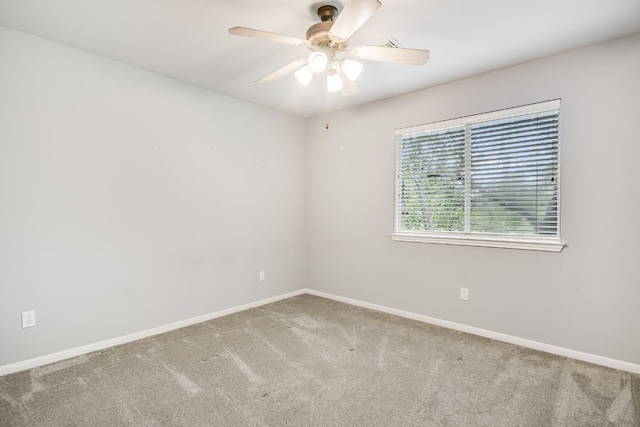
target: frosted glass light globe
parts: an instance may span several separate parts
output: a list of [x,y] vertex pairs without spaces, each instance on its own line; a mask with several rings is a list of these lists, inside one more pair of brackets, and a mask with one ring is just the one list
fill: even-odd
[[314,74],[314,73],[308,65],[306,66],[301,68],[297,71],[294,74],[301,84],[306,87],[308,86]]
[[353,82],[357,79],[361,72],[363,67],[361,63],[348,59],[344,59],[341,65],[342,69],[349,80]]
[[310,54],[308,58],[308,65],[311,70],[315,73],[320,73],[326,70],[328,63],[328,57],[324,52],[320,51],[315,51]]
[[336,92],[342,89],[344,85],[344,84],[339,74],[334,71],[334,72],[328,75],[327,80],[327,90],[330,92]]

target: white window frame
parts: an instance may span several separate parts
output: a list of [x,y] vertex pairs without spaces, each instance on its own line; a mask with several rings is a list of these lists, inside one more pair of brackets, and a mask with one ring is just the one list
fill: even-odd
[[[405,231],[396,229],[400,223],[399,214],[397,210],[398,186],[399,175],[396,168],[395,172],[394,199],[394,230],[391,235],[392,241],[406,242],[427,243],[504,248],[555,252],[560,252],[566,244],[560,240],[560,195],[558,199],[558,211],[557,236],[525,236],[515,235],[454,232],[414,231]],[[471,116],[422,125],[399,129],[395,130],[396,142],[403,136],[418,133],[428,132],[493,120],[553,110],[560,110],[561,105],[560,99],[512,108]],[[560,177],[560,143],[558,149],[558,178]],[[558,183],[558,190],[561,195],[561,181],[559,178]],[[470,152],[469,146],[466,153]],[[398,163],[394,166],[398,169]]]

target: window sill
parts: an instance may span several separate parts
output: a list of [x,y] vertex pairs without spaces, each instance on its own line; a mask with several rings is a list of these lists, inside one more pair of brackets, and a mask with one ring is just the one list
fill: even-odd
[[423,243],[442,244],[502,248],[554,252],[561,252],[566,244],[554,239],[545,239],[507,238],[502,236],[452,235],[442,235],[400,232],[395,232],[391,234],[392,241]]

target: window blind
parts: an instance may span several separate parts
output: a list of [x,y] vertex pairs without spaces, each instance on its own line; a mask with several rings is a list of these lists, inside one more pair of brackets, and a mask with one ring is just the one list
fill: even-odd
[[401,138],[396,151],[396,162],[401,165],[398,178],[399,185],[396,209],[400,212],[400,225],[402,229],[413,230],[464,231],[464,208],[465,188],[464,184],[465,162],[465,127],[456,127],[448,129],[426,133],[418,133]]
[[411,232],[508,235],[531,237],[559,237],[559,102],[550,102],[537,111],[535,105],[416,127],[397,131],[395,155],[396,169],[395,230]]
[[506,234],[557,235],[558,209],[558,129],[559,111],[555,110],[536,114],[515,117],[469,125],[471,152],[471,231]]

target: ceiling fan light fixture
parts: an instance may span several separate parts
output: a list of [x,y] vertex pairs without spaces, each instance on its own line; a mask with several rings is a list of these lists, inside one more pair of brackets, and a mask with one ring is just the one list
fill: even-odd
[[339,74],[334,70],[332,70],[332,72],[328,75],[327,80],[327,90],[330,92],[335,92],[339,91],[343,88],[344,84]]
[[308,58],[308,65],[311,70],[315,73],[321,73],[327,69],[328,61],[328,56],[323,52],[318,50],[311,53]]
[[313,70],[307,65],[307,66],[301,68],[293,74],[295,75],[295,76],[298,80],[304,87],[308,86],[314,74]]
[[308,28],[306,32],[306,38],[302,39],[246,27],[234,27],[229,29],[229,34],[266,40],[289,45],[308,48],[311,52],[306,56],[300,58],[257,80],[256,83],[267,83],[293,73],[303,86],[307,87],[313,78],[313,74],[326,74],[328,92],[341,92],[345,97],[360,92],[356,82],[364,66],[359,62],[341,58],[341,53],[348,53],[356,59],[415,65],[423,65],[429,58],[429,51],[422,49],[407,49],[402,47],[393,39],[378,46],[358,45],[350,48],[350,38],[374,13],[381,5],[380,0],[346,0],[343,8],[337,1],[323,2],[312,6],[321,21]]
[[348,59],[344,59],[342,62],[341,67],[344,73],[351,82],[355,82],[361,73],[363,66],[361,63]]

